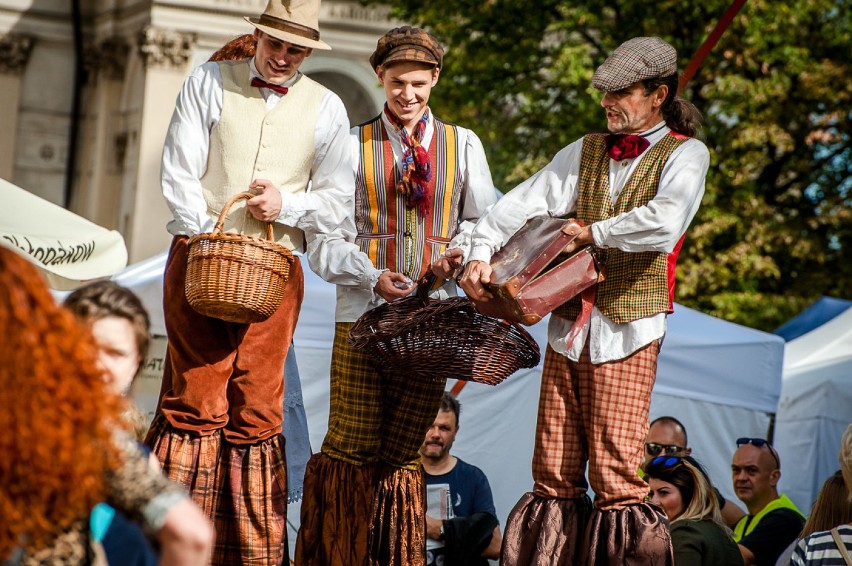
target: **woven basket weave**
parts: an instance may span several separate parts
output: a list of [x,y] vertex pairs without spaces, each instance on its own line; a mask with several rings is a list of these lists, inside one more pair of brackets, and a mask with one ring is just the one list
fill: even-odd
[[535,367],[540,362],[540,351],[537,343],[525,330],[513,324],[480,314],[467,298],[457,297],[439,301],[429,299],[426,293],[431,286],[428,280],[420,283],[417,294],[375,308],[362,315],[350,330],[349,340],[352,347],[368,352],[377,367],[383,372],[404,374],[423,379],[450,378],[496,385],[519,369]]
[[224,207],[212,232],[193,236],[189,240],[189,247],[185,291],[188,302],[200,314],[235,323],[250,323],[264,321],[276,311],[282,300],[290,269],[294,257],[286,247],[273,241],[273,231],[271,223],[267,223],[267,239],[241,234],[221,232],[227,212],[236,201],[256,196],[250,193],[240,193],[232,198]]

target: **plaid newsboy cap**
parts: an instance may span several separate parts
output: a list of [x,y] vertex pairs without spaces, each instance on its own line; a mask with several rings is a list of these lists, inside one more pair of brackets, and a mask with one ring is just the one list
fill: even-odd
[[370,63],[374,70],[380,65],[386,65],[392,62],[410,61],[430,64],[441,67],[444,49],[434,36],[423,29],[410,26],[402,26],[390,30],[378,40],[376,48],[370,58]]
[[609,92],[620,90],[639,81],[677,74],[677,53],[674,47],[665,41],[657,37],[638,37],[626,41],[617,48],[613,52],[595,72],[592,81],[593,86],[600,91]]

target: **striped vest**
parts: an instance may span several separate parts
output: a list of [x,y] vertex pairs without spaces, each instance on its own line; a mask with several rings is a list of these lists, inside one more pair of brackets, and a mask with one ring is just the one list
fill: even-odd
[[[210,148],[206,172],[201,180],[203,191],[209,214],[216,218],[229,199],[236,194],[247,191],[254,178],[268,179],[283,193],[306,193],[315,151],[315,129],[321,105],[327,89],[305,76],[301,76],[282,99],[271,109],[267,109],[265,100],[257,88],[251,86],[248,61],[219,63],[223,84],[223,105],[221,118],[210,135]],[[266,224],[255,219],[245,208],[245,200],[240,200],[231,208],[224,225],[224,230],[266,237]],[[293,250],[304,249],[304,234],[300,229],[273,222],[274,240]]]
[[[648,150],[639,163],[613,206],[609,185],[609,157],[606,151],[606,134],[588,134],[583,141],[579,176],[577,217],[587,224],[603,220],[647,204],[656,194],[664,165],[675,149],[689,138],[670,133]],[[631,253],[611,248],[597,250],[606,265],[605,279],[597,285],[595,304],[602,314],[618,325],[656,314],[670,311],[671,304],[667,254],[659,252],[645,252]],[[554,314],[567,319],[575,319],[580,313],[580,298],[576,297],[555,309]]]
[[403,273],[415,280],[426,274],[431,263],[439,258],[457,230],[464,196],[464,186],[458,162],[460,152],[457,126],[434,119],[434,132],[429,150],[433,175],[430,183],[434,197],[431,214],[422,218],[415,208],[406,207],[404,196],[397,194],[396,185],[399,178],[399,171],[384,124],[380,116],[359,127],[360,164],[356,175],[355,218],[357,232],[356,242],[377,268]]

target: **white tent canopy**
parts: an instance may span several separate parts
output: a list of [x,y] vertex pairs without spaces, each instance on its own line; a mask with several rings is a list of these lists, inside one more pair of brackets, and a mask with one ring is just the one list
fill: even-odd
[[[656,386],[652,399],[651,416],[673,415],[686,425],[694,455],[704,463],[720,490],[729,498],[733,498],[729,469],[735,439],[740,436],[765,436],[776,407],[780,388],[783,341],[777,336],[741,327],[678,305],[669,320],[669,331],[662,349]],[[541,371],[540,367],[518,372],[497,387],[468,383],[459,395],[462,405],[461,426],[454,450],[455,454],[483,469],[491,483],[498,515],[502,524],[518,497],[532,488],[531,462]],[[305,296],[294,340],[310,432],[311,446],[318,451],[327,428],[328,406],[328,378],[331,354],[335,297],[334,287],[321,280],[305,266]],[[163,335],[161,288],[165,253],[130,267],[114,279],[138,292],[151,312],[153,333]],[[546,320],[528,329],[545,350]],[[138,401],[144,404],[155,403],[156,397],[147,397]],[[298,514],[293,512],[289,520],[298,521]],[[159,361],[148,364],[156,368]],[[158,387],[149,389],[155,395]]]
[[105,229],[61,207],[43,199],[5,180],[0,179],[0,192],[4,206],[0,208],[0,244],[14,249],[26,255],[39,266],[53,288],[64,290],[72,289],[84,281],[108,277],[122,270],[127,265],[127,253],[124,240],[117,231]]
[[782,391],[776,421],[775,444],[783,463],[796,463],[782,467],[780,487],[803,511],[809,510],[823,482],[839,467],[838,456],[841,434],[852,421],[852,308],[839,315],[811,331],[787,343],[785,353]]

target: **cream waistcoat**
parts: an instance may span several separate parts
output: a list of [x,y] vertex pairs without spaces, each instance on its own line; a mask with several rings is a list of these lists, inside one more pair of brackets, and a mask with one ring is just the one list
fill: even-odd
[[[219,62],[224,88],[222,114],[218,123],[211,133],[207,169],[201,182],[209,213],[216,219],[231,196],[247,191],[253,179],[269,179],[283,194],[307,192],[315,149],[314,132],[320,107],[327,89],[303,75],[271,110],[267,110],[266,103],[258,88],[250,86],[248,61]],[[245,199],[231,207],[224,225],[224,230],[266,237],[266,225],[254,219],[245,208]],[[297,228],[274,223],[274,240],[293,250],[304,250],[304,233]]]

